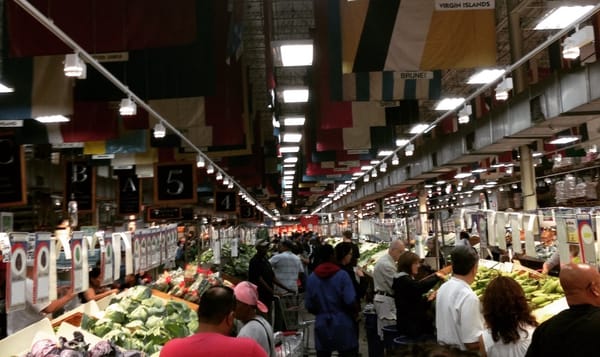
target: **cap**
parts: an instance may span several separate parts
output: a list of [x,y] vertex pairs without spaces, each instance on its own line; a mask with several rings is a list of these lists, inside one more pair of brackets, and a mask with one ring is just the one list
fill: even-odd
[[265,239],[257,239],[255,243],[255,247],[267,247],[271,244]]
[[256,306],[258,310],[264,313],[268,313],[268,309],[266,305],[258,299],[258,295],[257,286],[247,281],[242,281],[235,286],[234,291],[235,296],[237,300],[245,304],[252,306]]

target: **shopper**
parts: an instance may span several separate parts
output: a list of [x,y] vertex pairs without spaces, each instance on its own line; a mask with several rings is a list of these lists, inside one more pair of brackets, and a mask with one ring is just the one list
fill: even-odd
[[171,340],[160,350],[160,357],[194,357],[200,355],[215,357],[268,357],[263,349],[255,340],[248,338],[237,338],[229,336],[234,325],[234,312],[237,301],[231,288],[223,286],[214,286],[207,289],[201,296],[198,309],[198,317],[199,323],[198,332],[191,336]]
[[271,265],[267,257],[268,250],[270,246],[269,240],[264,239],[258,239],[255,244],[256,251],[255,255],[251,258],[249,263],[248,278],[249,281],[257,286],[259,300],[265,303],[269,308],[269,312],[266,315],[270,321],[271,318],[275,284],[276,285],[289,292],[294,292],[290,289],[288,290],[276,277]]
[[7,313],[7,334],[10,335],[32,324],[41,320],[46,317],[52,318],[52,314],[59,312],[67,304],[76,297],[72,287],[63,287],[58,289],[58,299],[44,303],[33,304],[33,266],[27,266],[26,293],[26,301],[24,310],[15,311]]
[[420,260],[419,256],[411,252],[406,252],[399,257],[398,262],[398,268],[399,274],[393,281],[393,285],[396,313],[396,324],[398,333],[407,337],[414,342],[421,341],[435,341],[431,301],[435,298],[435,291],[431,293],[427,294],[436,284],[444,279],[444,272],[437,272],[424,279],[419,281],[415,280],[415,276],[419,273]]
[[[542,267],[542,273],[547,274],[555,268],[559,268],[557,269],[560,270],[560,256],[558,248],[550,257],[549,259],[545,261]],[[579,244],[568,244],[569,252],[569,257],[570,263],[581,263],[581,259],[579,257],[580,249]]]
[[269,357],[275,357],[274,337],[272,328],[268,321],[263,317],[257,314],[257,310],[266,315],[268,311],[267,306],[259,300],[258,295],[257,286],[247,281],[242,281],[235,286],[234,291],[236,299],[235,317],[245,325],[238,331],[237,337],[248,337],[253,339],[261,345]]
[[307,279],[307,286],[305,298],[305,306],[309,312],[315,315],[315,346],[318,357],[326,357],[331,356],[333,351],[337,351],[339,357],[351,357],[358,356],[358,335],[350,332],[355,328],[355,322],[352,312],[356,297],[352,283],[347,273],[341,269],[335,262],[334,248],[330,245],[326,244],[321,247],[321,256],[322,262]]
[[483,332],[481,341],[480,352],[481,356],[496,357],[520,357],[524,356],[531,342],[532,334],[538,324],[525,297],[522,287],[513,278],[505,276],[498,276],[491,281],[487,287],[482,298],[482,313],[487,327]]
[[357,266],[358,261],[360,257],[360,254],[358,245],[353,242],[352,238],[353,234],[351,230],[347,230],[342,233],[342,242],[346,242],[351,244],[352,246],[352,258],[350,262],[350,263],[353,268]]
[[396,311],[393,287],[393,279],[398,275],[397,266],[397,262],[399,258],[405,251],[405,244],[400,240],[395,240],[390,243],[387,254],[378,259],[374,267],[373,274],[373,279],[375,294],[373,301],[378,319],[377,324],[377,328],[380,339],[383,340],[383,326],[396,325]]
[[275,286],[275,293],[284,294],[289,292],[296,293],[298,292],[298,281],[301,280],[301,276],[304,272],[304,268],[300,259],[297,255],[292,252],[294,248],[294,243],[289,240],[284,240],[279,243],[279,253],[270,258],[269,261],[272,267],[276,277],[286,288]]
[[531,343],[527,352],[526,357],[545,356],[595,356],[598,352],[598,331],[600,331],[600,274],[596,268],[585,264],[578,264],[570,263],[562,267],[559,276],[561,285],[564,291],[569,308],[559,313],[543,323],[534,331]]
[[454,345],[464,350],[479,350],[479,342],[483,327],[483,321],[480,311],[479,299],[470,287],[474,280],[478,267],[478,258],[474,250],[470,246],[460,245],[452,249],[451,258],[453,273],[452,277],[439,288],[436,299],[436,317],[437,339],[439,343]]
[[95,267],[88,273],[89,286],[87,290],[83,292],[79,293],[79,298],[82,304],[92,300],[99,300],[114,293],[118,293],[120,289],[112,289],[105,287],[101,285],[102,280],[101,275],[101,270],[99,267]]

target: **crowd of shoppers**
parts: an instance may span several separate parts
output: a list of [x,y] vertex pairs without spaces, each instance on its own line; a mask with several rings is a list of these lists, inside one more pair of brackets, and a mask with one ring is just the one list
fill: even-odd
[[[372,276],[373,304],[376,311],[378,334],[382,340],[384,326],[393,326],[406,344],[401,350],[385,352],[391,356],[400,351],[406,355],[425,353],[441,353],[445,356],[474,355],[494,357],[559,356],[574,354],[595,355],[594,333],[600,326],[600,274],[596,267],[572,262],[561,267],[560,280],[569,308],[538,326],[520,284],[511,277],[500,275],[489,282],[480,300],[471,288],[477,274],[479,257],[471,245],[459,244],[450,252],[450,264],[422,279],[422,258],[406,249],[403,240],[393,240],[385,254],[376,261]],[[314,339],[317,356],[324,357],[333,355],[352,357],[359,355],[359,325],[367,288],[365,274],[357,263],[359,254],[351,232],[344,232],[344,240],[334,246],[321,242],[318,236],[306,235],[271,241],[259,239],[255,242],[256,254],[250,261],[248,280],[238,283],[234,289],[223,286],[211,287],[201,296],[198,313],[199,329],[193,336],[169,341],[159,353],[164,357],[173,356],[182,357],[194,355],[199,351],[212,356],[277,356],[274,331],[285,329],[277,325],[277,317],[270,314],[279,307],[274,298],[281,295],[304,293],[304,305],[307,311],[315,316]],[[90,273],[90,289],[80,295],[86,302],[115,292],[100,286],[100,273],[95,267]],[[31,307],[36,319],[59,308],[75,296],[70,290],[60,298],[44,306]],[[18,320],[28,323],[29,319],[19,315]],[[9,326],[15,316],[9,316]]]

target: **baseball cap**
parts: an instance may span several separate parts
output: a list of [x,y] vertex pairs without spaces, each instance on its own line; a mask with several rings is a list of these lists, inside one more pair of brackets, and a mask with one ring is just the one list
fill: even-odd
[[257,306],[258,310],[264,313],[268,313],[268,309],[266,305],[258,299],[258,295],[257,286],[247,281],[242,281],[235,286],[234,291],[235,296],[237,300],[245,304],[252,306]]
[[271,244],[270,243],[268,240],[264,239],[257,239],[255,243],[255,247],[267,247]]

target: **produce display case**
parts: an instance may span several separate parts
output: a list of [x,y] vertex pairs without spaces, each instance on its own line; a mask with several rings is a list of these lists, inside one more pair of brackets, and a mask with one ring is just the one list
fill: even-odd
[[516,260],[512,263],[503,263],[481,259],[479,263],[479,269],[474,282],[471,286],[478,296],[482,295],[488,283],[496,276],[500,274],[509,276],[515,279],[522,287],[529,303],[538,322],[542,322],[567,307],[564,298],[564,293],[557,278],[555,277],[544,275],[532,269],[523,266]]

